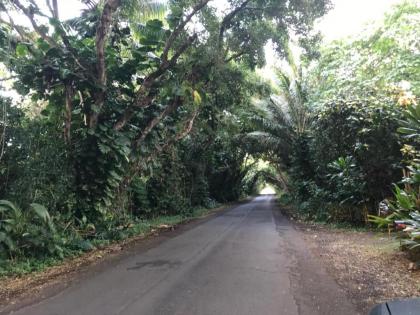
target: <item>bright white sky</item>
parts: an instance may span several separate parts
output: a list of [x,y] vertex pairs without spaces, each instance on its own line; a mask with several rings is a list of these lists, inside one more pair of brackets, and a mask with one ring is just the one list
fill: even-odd
[[[335,40],[357,35],[361,33],[370,22],[380,21],[386,12],[390,11],[393,5],[403,2],[405,0],[332,0],[333,8],[323,17],[318,20],[315,24],[315,29],[321,32],[324,38],[324,42],[328,43]],[[260,72],[263,77],[272,80],[276,77],[274,73],[273,67],[281,65],[280,61],[276,58],[273,48],[268,44],[265,49],[267,64]]]
[[384,13],[390,10],[393,5],[402,2],[402,0],[332,0],[334,8],[317,23],[317,29],[323,33],[326,42],[357,34],[363,31],[365,24],[371,21],[379,20],[383,17]]

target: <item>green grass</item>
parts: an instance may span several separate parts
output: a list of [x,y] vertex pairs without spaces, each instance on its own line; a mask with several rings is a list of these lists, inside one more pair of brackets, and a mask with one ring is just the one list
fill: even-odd
[[47,257],[43,259],[35,258],[31,258],[15,260],[8,260],[0,261],[0,278],[10,276],[19,276],[21,275],[39,271],[44,270],[49,267],[60,264],[64,260],[59,258],[53,257]]
[[299,204],[294,202],[291,200],[280,196],[277,201],[277,205],[286,213],[286,215],[290,216],[294,219],[310,224],[329,227],[336,229],[352,231],[357,232],[369,232],[373,231],[378,232],[377,228],[370,225],[369,224],[344,222],[328,221],[320,218],[312,217],[307,213],[299,209]]

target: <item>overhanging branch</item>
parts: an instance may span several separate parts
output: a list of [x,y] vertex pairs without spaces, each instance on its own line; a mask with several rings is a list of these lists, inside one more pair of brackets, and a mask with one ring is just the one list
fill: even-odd
[[152,119],[149,123],[143,130],[141,134],[137,138],[134,142],[133,145],[134,149],[138,148],[144,141],[146,138],[157,124],[158,124],[166,117],[171,113],[177,109],[181,104],[181,99],[180,97],[176,97],[173,102],[166,107],[158,116]]
[[164,62],[168,60],[168,54],[176,39],[181,33],[187,24],[197,12],[201,10],[210,0],[202,0],[194,6],[190,14],[188,14],[182,22],[176,27],[167,40],[161,57]]
[[153,86],[160,77],[169,69],[176,65],[179,58],[192,43],[197,39],[197,35],[195,34],[189,37],[179,48],[170,60],[165,62],[165,61],[162,62],[157,70],[153,72],[145,78],[142,85],[137,93],[133,105],[128,107],[124,112],[118,121],[114,124],[114,130],[119,130],[123,128],[131,119],[134,115],[136,109],[147,107],[151,104],[155,96],[156,92],[152,91]]
[[229,62],[238,58],[244,55],[245,53],[245,51],[241,51],[241,52],[234,54],[223,61],[225,61],[225,63],[229,63]]
[[29,20],[33,28],[38,35],[47,42],[48,42],[49,45],[53,47],[57,47],[57,43],[41,29],[35,20],[34,14],[33,7],[28,8],[22,5],[19,0],[12,0],[12,3],[19,9],[20,9]]
[[234,17],[241,11],[242,11],[251,0],[245,0],[244,2],[232,11],[225,16],[222,21],[221,24],[219,32],[218,47],[220,52],[222,50],[224,33],[230,26],[230,24]]

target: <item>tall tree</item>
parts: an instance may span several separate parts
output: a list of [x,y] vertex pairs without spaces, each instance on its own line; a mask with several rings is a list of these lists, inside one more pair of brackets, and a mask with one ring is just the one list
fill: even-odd
[[[307,34],[314,20],[327,10],[327,0],[295,1],[263,0],[227,1],[227,13],[221,14],[207,0],[191,1],[170,1],[166,24],[156,18],[140,25],[135,14],[126,9],[140,2],[119,0],[85,1],[86,9],[79,17],[66,21],[61,20],[56,1],[49,2],[47,11],[35,0],[6,0],[1,6],[1,38],[6,38],[9,44],[1,50],[2,60],[17,77],[15,87],[23,95],[30,94],[33,99],[47,101],[46,113],[63,121],[64,137],[75,170],[76,190],[83,201],[78,207],[81,212],[93,209],[102,212],[112,207],[112,201],[118,188],[130,181],[131,175],[140,171],[142,166],[187,135],[192,130],[212,81],[212,68],[223,67],[230,62],[242,62],[251,68],[264,63],[263,45],[270,39],[275,43],[279,54],[284,52],[284,45],[290,31],[299,34]],[[20,24],[12,17],[17,15],[26,17],[27,23]]]

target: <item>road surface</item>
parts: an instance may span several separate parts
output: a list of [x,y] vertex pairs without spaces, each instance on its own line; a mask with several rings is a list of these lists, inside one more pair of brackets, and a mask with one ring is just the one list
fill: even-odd
[[190,314],[211,315],[269,315],[273,314],[288,315],[306,314],[317,315],[357,315],[355,308],[325,269],[309,251],[301,236],[277,210],[272,196],[260,196],[247,203],[235,207],[211,218],[195,224],[181,232],[151,241],[146,248],[139,247],[118,259],[97,266],[66,287],[45,298],[20,307],[10,314],[41,315],[121,314],[126,315],[173,314],[186,315]]

